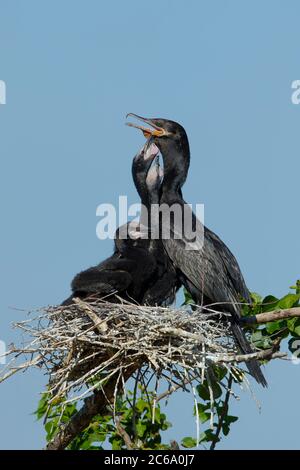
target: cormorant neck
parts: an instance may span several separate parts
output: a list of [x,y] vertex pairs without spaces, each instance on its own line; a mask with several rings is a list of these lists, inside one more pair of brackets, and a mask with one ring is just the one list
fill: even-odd
[[147,207],[148,207],[149,203],[148,190],[146,184],[146,172],[143,168],[143,171],[138,171],[138,169],[134,165],[132,169],[132,174],[135,186],[141,200],[141,204],[142,204]]
[[140,197],[141,202],[140,224],[144,229],[144,230],[151,227],[151,204],[159,204],[159,188],[150,190],[147,186],[146,177],[147,179],[147,174],[151,165],[152,161],[150,160],[146,162],[142,160],[138,156],[134,158],[132,168],[132,174],[135,186]]
[[134,160],[133,162],[132,171],[133,178],[136,189],[140,197],[141,206],[140,221],[140,225],[144,227],[149,227],[150,223],[150,216],[151,200],[146,183],[146,176],[147,172],[144,167]]
[[165,203],[167,199],[182,198],[181,189],[186,179],[189,167],[190,159],[190,154],[188,142],[183,142],[169,142],[165,149],[163,144],[160,149],[163,158],[164,166],[164,178],[162,188],[162,195],[161,200]]

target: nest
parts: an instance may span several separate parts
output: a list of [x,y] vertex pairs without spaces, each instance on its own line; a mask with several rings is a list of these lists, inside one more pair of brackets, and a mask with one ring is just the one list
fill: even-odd
[[[75,298],[74,304],[68,306],[50,307],[31,313],[29,319],[13,324],[26,334],[27,339],[23,345],[17,349],[13,344],[7,354],[13,357],[0,377],[1,382],[18,371],[34,367],[42,368],[49,377],[48,392],[51,398],[50,402],[63,398],[66,403],[81,399],[100,387],[114,376],[115,383],[124,382],[136,369],[150,371],[158,378],[165,378],[169,393],[179,388],[184,388],[195,380],[199,382],[211,378],[214,364],[221,364],[226,367],[232,376],[240,382],[244,371],[235,365],[244,358],[238,355],[230,332],[229,322],[224,322],[224,316],[210,308],[185,307],[181,309],[141,306],[121,301],[117,304],[102,300],[87,302]],[[27,361],[20,363],[20,357],[23,361],[25,356]]]

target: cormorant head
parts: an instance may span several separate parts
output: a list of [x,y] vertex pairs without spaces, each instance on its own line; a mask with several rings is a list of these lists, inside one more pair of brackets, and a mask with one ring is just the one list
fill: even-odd
[[163,187],[168,189],[172,188],[179,191],[185,181],[188,172],[190,160],[190,153],[187,135],[183,127],[177,122],[165,119],[157,118],[145,118],[132,113],[129,113],[126,117],[131,116],[136,118],[151,126],[150,128],[131,123],[126,124],[130,126],[141,130],[149,143],[152,142],[158,147],[162,155],[164,162],[164,180]]
[[126,117],[131,116],[151,126],[150,128],[135,124],[130,122],[126,123],[129,127],[134,127],[141,130],[147,139],[151,138],[151,141],[154,142],[162,153],[170,152],[171,149],[175,149],[189,158],[189,145],[187,135],[184,128],[178,123],[174,121],[160,118],[145,118],[130,112]]

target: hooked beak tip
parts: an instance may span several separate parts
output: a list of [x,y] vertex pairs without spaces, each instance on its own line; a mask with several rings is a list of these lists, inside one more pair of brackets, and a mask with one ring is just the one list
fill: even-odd
[[132,123],[126,123],[128,126],[136,128],[141,130],[144,134],[146,138],[149,138],[150,136],[159,137],[164,135],[168,135],[168,132],[163,129],[163,128],[158,126],[157,124],[152,121],[154,121],[153,119],[145,118],[136,114],[132,113],[127,113],[126,118],[130,116],[135,118],[145,123],[150,125],[153,129],[151,129]]

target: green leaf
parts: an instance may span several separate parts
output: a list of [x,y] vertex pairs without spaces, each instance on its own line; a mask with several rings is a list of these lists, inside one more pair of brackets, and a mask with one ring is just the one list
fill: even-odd
[[207,386],[208,385],[202,384],[196,387],[199,397],[206,401],[209,400],[210,400],[210,396],[209,391]]
[[[155,423],[159,423],[159,424],[164,420],[165,416],[166,415],[163,415],[160,411],[160,410],[159,406],[156,406],[154,414],[154,419]],[[152,416],[152,409],[151,411],[151,418]]]
[[230,424],[238,420],[238,417],[229,415],[224,418],[224,421],[222,425],[222,431],[225,437],[226,436],[229,434],[230,430]]
[[262,298],[259,294],[255,292],[251,292],[250,295],[252,300],[254,304],[261,304],[262,302]]
[[139,422],[136,424],[136,428],[138,437],[143,437],[145,432],[147,428],[147,425],[142,423],[143,422]]
[[227,415],[224,419],[224,421],[228,424],[230,424],[237,421],[239,418],[236,416],[231,415]]
[[295,317],[287,320],[287,325],[289,330],[293,335],[294,336],[300,336],[300,319],[299,317]]
[[275,310],[278,303],[279,299],[271,295],[267,295],[263,300],[261,306],[261,310],[262,312],[266,312],[270,311]]
[[46,437],[47,441],[51,440],[55,433],[57,432],[58,428],[58,417],[57,419],[53,419],[53,420],[46,423],[45,426],[45,430],[47,431],[47,435]]
[[285,327],[286,323],[285,320],[280,320],[276,321],[270,322],[266,324],[266,329],[267,333],[272,334],[275,332],[280,330]]
[[49,395],[48,393],[44,393],[39,401],[37,410],[33,413],[37,415],[37,419],[41,419],[46,413],[48,407]]
[[169,429],[167,428],[172,427],[172,424],[170,422],[166,421],[161,425],[161,430],[164,430],[162,431]]
[[197,444],[196,439],[195,439],[191,437],[186,437],[182,439],[181,444],[183,447],[188,448],[192,448],[196,446]]
[[186,290],[188,289],[183,288],[184,297],[184,301],[182,305],[182,306],[187,305],[195,305],[195,303],[189,291]]
[[50,433],[52,429],[52,422],[47,422],[45,425],[45,430],[48,432],[46,433]]
[[218,365],[213,365],[213,370],[219,382],[223,380],[223,379],[226,375],[228,371],[225,367]]
[[112,445],[112,450],[120,450],[122,449],[122,445],[123,441],[118,437],[114,437],[110,439],[110,441]]
[[230,430],[230,426],[225,423],[223,423],[222,427],[222,431],[225,437],[226,436],[229,434]]
[[255,332],[251,335],[251,339],[254,343],[255,342],[262,340],[263,335],[262,330],[259,330]]
[[150,408],[149,407],[147,402],[141,398],[139,398],[136,403],[135,406],[136,409],[141,413],[146,409]]
[[296,294],[300,294],[300,280],[298,280],[297,279],[296,284],[295,286],[290,286],[290,289],[292,289],[296,290]]
[[[201,398],[206,401],[211,399],[210,398],[209,388],[206,381],[204,383],[197,386],[197,391],[200,397]],[[215,399],[219,398],[222,394],[222,390],[220,386],[217,382],[213,382],[211,385],[212,390],[213,394],[213,398]]]
[[77,411],[76,405],[74,404],[68,404],[65,409],[63,414],[64,414],[65,417],[69,418],[73,416]]
[[300,325],[297,325],[294,330],[293,332],[293,336],[300,337]]
[[297,306],[299,302],[300,296],[299,294],[288,294],[278,301],[278,307],[281,309],[286,309],[291,308]]
[[210,409],[210,403],[197,403],[198,412],[203,412],[209,409]]
[[255,346],[258,348],[263,349],[270,349],[268,348],[272,347],[273,343],[271,338],[265,337],[263,340],[255,342]]
[[[209,403],[206,404],[198,403],[197,402],[197,407],[199,419],[202,423],[205,423],[210,417],[210,413],[206,411],[204,411],[211,407]],[[194,406],[194,415],[196,415],[196,409]]]
[[216,382],[213,382],[211,385],[213,393],[213,398],[215,399],[219,398],[222,394],[222,390],[220,385]]
[[199,418],[201,422],[202,423],[203,423],[207,422],[210,418],[210,413],[204,412],[200,412],[199,414]]
[[106,437],[106,433],[91,433],[93,434],[89,435],[88,439],[90,443],[102,442],[105,441]]
[[251,340],[256,347],[258,348],[267,349],[272,346],[273,342],[272,343],[272,338],[269,337],[266,331],[266,328],[265,328],[255,331],[251,336]]
[[214,441],[219,442],[220,440],[218,437],[217,439],[214,433],[211,429],[208,429],[202,433],[201,434],[199,440],[199,442],[207,442]]
[[80,445],[80,449],[85,450],[90,450],[91,444],[89,441],[85,441]]

